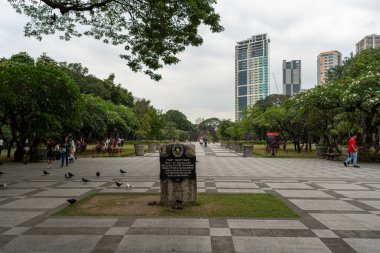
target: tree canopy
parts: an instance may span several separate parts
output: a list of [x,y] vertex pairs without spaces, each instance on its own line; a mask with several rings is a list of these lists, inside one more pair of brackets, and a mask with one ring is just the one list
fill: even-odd
[[30,1],[18,0],[8,0],[15,10],[19,13],[30,17],[30,21],[25,25],[25,36],[34,37],[41,41],[43,36],[59,33],[60,39],[69,40],[74,36],[78,37],[83,35],[90,36],[107,44],[109,43],[115,46],[124,45],[125,52],[119,56],[127,61],[127,65],[135,72],[142,71],[155,80],[160,80],[162,76],[155,72],[164,65],[175,64],[179,62],[177,55],[184,50],[186,46],[200,46],[204,40],[198,33],[198,29],[201,24],[208,26],[212,32],[220,32],[224,29],[220,24],[220,17],[215,11],[212,5],[216,4],[216,0],[191,0],[187,1],[167,0],[144,0],[140,1],[126,0],[63,0],[59,1],[53,0]]

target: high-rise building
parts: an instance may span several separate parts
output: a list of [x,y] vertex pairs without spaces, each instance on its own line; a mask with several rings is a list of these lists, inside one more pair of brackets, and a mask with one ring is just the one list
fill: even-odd
[[268,96],[269,80],[269,43],[270,41],[267,34],[262,34],[258,35],[255,35],[243,41],[237,42],[235,49],[235,120],[237,121],[242,118],[242,113],[245,107],[253,105],[259,100],[263,99]]
[[366,36],[356,44],[356,53],[357,53],[364,49],[373,48],[377,49],[380,48],[380,35],[372,34],[373,35],[368,35]]
[[301,60],[295,60],[289,61],[283,60],[283,94],[292,96],[293,95],[300,92],[301,88]]
[[327,51],[329,52],[324,52],[319,54],[318,56],[317,63],[317,74],[318,80],[317,84],[319,85],[323,85],[327,76],[327,73],[329,69],[336,66],[337,65],[341,65],[342,61],[342,54],[338,51]]

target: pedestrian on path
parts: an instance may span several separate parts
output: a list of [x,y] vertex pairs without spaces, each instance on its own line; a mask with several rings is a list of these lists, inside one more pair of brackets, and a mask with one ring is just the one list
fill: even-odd
[[47,148],[47,153],[48,167],[49,169],[52,168],[53,158],[53,153],[54,145],[52,141],[52,140],[49,139],[47,142],[46,146]]
[[345,162],[344,160],[344,164],[347,168],[350,162],[352,162],[354,168],[359,168],[361,167],[357,165],[357,146],[356,141],[357,137],[357,133],[353,133],[355,134],[349,139],[348,146],[348,152],[350,155],[350,156]]
[[64,165],[64,161],[66,160],[66,166],[68,166],[68,159],[70,151],[70,143],[68,141],[68,137],[66,136],[61,146],[60,145],[61,162],[61,167],[65,166]]

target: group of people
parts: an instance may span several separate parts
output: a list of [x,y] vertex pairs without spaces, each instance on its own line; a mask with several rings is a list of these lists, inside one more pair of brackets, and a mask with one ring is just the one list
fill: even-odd
[[48,168],[52,168],[53,162],[53,160],[61,160],[61,166],[62,168],[66,162],[66,166],[68,166],[70,161],[70,163],[74,163],[75,159],[76,145],[72,137],[70,136],[66,136],[61,143],[57,142],[54,141],[49,139],[46,144],[47,150],[47,152]]

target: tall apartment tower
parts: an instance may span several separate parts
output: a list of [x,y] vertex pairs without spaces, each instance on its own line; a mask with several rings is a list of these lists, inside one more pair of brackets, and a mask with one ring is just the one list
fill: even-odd
[[327,76],[327,73],[329,69],[337,65],[341,65],[342,61],[342,54],[338,51],[327,51],[329,52],[324,52],[319,54],[318,56],[317,63],[317,75],[318,79],[317,84],[319,85],[323,85]]
[[295,60],[289,61],[283,60],[283,94],[292,96],[295,94],[300,92],[301,88],[301,60]]
[[237,42],[235,49],[235,120],[238,121],[242,118],[242,113],[245,107],[253,105],[258,101],[268,96],[269,80],[269,43],[270,41],[267,34],[261,34],[259,35],[255,35],[243,41]]
[[361,50],[371,48],[377,49],[380,48],[380,35],[372,34],[373,35],[368,35],[366,36],[356,44],[356,53],[359,53]]

